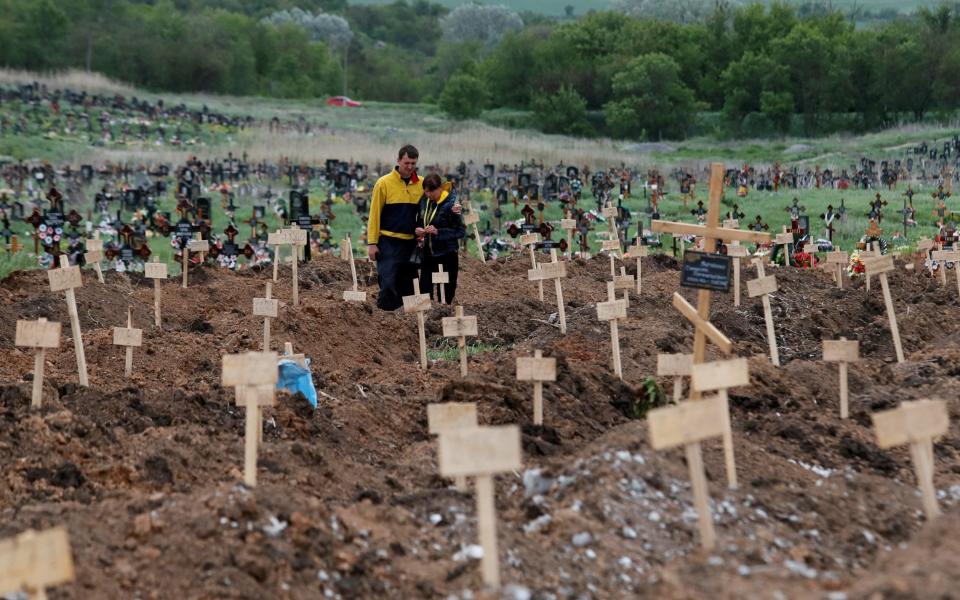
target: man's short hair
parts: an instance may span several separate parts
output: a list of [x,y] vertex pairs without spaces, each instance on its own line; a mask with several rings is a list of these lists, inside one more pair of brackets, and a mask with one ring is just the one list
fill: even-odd
[[402,160],[406,156],[413,159],[418,159],[419,153],[416,147],[408,144],[403,146],[399,151],[398,156],[398,160]]

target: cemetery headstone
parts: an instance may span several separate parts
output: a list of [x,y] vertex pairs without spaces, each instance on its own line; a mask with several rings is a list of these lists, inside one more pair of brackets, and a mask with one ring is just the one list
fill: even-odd
[[26,347],[36,349],[35,355],[31,403],[31,409],[41,409],[46,350],[60,347],[61,324],[57,322],[49,322],[44,317],[34,321],[18,320],[16,326],[15,345],[19,347]]

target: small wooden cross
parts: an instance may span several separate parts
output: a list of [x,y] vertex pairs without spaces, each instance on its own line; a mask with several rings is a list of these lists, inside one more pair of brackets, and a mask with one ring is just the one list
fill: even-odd
[[284,342],[284,353],[282,356],[283,359],[292,361],[305,368],[307,367],[306,355],[299,353],[295,354],[293,351],[293,346],[291,342]]
[[748,256],[748,249],[736,241],[734,241],[727,245],[727,255],[732,257],[732,267],[734,282],[734,306],[739,308],[741,297],[741,258]]
[[747,281],[748,296],[752,298],[760,296],[763,304],[768,344],[771,360],[774,366],[780,366],[779,356],[775,333],[773,317],[769,298],[769,294],[774,293],[778,290],[776,276],[765,276],[763,260],[754,260],[758,273],[758,279]]
[[36,409],[41,409],[46,349],[59,348],[60,344],[61,323],[57,322],[49,322],[44,317],[34,321],[18,320],[16,326],[15,345],[21,347],[36,348],[34,366],[31,408]]
[[289,243],[292,247],[292,295],[294,307],[299,306],[299,285],[298,266],[301,249],[307,245],[307,230],[301,229],[295,222],[291,228],[287,230],[288,234]]
[[278,271],[280,260],[280,248],[287,243],[287,237],[282,230],[278,230],[268,234],[267,245],[274,247],[273,274],[273,282],[278,282]]
[[160,262],[159,255],[154,255],[153,260],[144,264],[144,274],[146,278],[154,279],[154,294],[155,326],[161,328],[161,286],[160,281],[168,278],[168,265]]
[[478,229],[479,215],[471,211],[463,217],[465,225],[473,226],[472,227],[478,251],[482,262],[485,264],[486,261],[482,238]]
[[692,355],[679,353],[677,354],[658,354],[657,361],[657,372],[658,376],[671,376],[674,378],[673,393],[673,401],[678,404],[682,399],[682,395],[683,377],[690,377],[692,366]]
[[958,292],[960,292],[960,262],[960,251],[954,250],[935,250],[930,254],[933,260],[938,262],[941,274],[941,284],[946,287],[946,262],[952,262],[954,266],[954,270],[957,278]]
[[[477,409],[475,403],[457,402],[450,402],[446,403],[435,403],[427,405],[428,423],[428,429],[430,434],[441,436],[449,432],[464,429],[474,429],[478,427]],[[456,489],[461,492],[467,492],[467,477],[460,475],[454,478]]]
[[609,239],[601,241],[601,250],[608,252],[610,263],[611,277],[616,276],[615,265],[615,258],[622,258],[622,248],[619,239]]
[[843,273],[846,267],[849,263],[849,254],[838,249],[837,250],[826,254],[826,265],[834,265],[834,275],[839,289],[843,290]]
[[551,249],[551,262],[547,263],[541,263],[535,268],[528,270],[528,280],[533,281],[537,281],[542,285],[543,280],[553,279],[555,283],[555,290],[556,294],[561,333],[566,335],[565,305],[563,295],[561,279],[566,277],[566,264],[558,261],[558,258],[556,249]]
[[[617,219],[619,215],[618,207],[607,204],[601,211],[602,216],[606,218],[609,229],[610,237],[610,241],[617,240],[617,246],[616,250],[620,251],[619,240],[619,234],[617,226]],[[604,248],[604,250],[608,250],[608,248]]]
[[278,380],[278,355],[274,352],[248,352],[243,354],[224,355],[222,363],[222,386],[236,388],[236,405],[246,407],[244,469],[244,483],[251,488],[257,485],[257,443],[261,435],[261,406],[273,406],[275,386]]
[[352,250],[353,246],[350,234],[348,233],[341,250],[342,253],[345,247],[348,255],[343,258],[349,261],[351,271],[353,286],[352,290],[347,290],[343,292],[343,299],[346,301],[366,302],[366,292],[359,291],[358,286],[358,282],[354,256]]
[[460,358],[460,370],[462,378],[467,376],[467,365],[466,336],[478,336],[478,320],[476,316],[464,316],[462,306],[458,305],[455,309],[455,317],[444,317],[442,320],[442,331],[444,337],[454,337],[458,338],[458,346]]
[[0,541],[0,595],[16,595],[24,592],[29,600],[46,600],[46,588],[73,581],[76,577],[67,528],[60,526],[40,532],[28,530],[12,538]]
[[100,263],[103,259],[103,241],[98,238],[84,240],[86,252],[84,256],[84,260],[85,264],[93,265],[94,269],[97,274],[99,283],[104,283],[102,269]]
[[69,258],[64,254],[59,257],[61,267],[54,269],[49,269],[47,273],[51,291],[64,291],[70,320],[78,371],[79,382],[81,386],[88,387],[88,382],[85,355],[74,289],[82,286],[82,280],[79,266],[69,266]]
[[182,251],[182,288],[188,288],[189,254],[191,252],[197,252],[204,253],[209,251],[209,242],[206,240],[189,240]]
[[628,249],[629,257],[635,258],[637,267],[636,286],[636,290],[638,297],[641,293],[642,271],[641,258],[648,256],[648,247],[639,243],[639,237],[636,244]]
[[404,313],[416,312],[417,316],[420,348],[420,360],[421,368],[425,370],[427,367],[427,357],[425,333],[425,322],[424,313],[432,309],[432,304],[430,296],[419,292],[419,279],[413,279],[413,295],[402,297]]
[[848,396],[848,363],[859,361],[859,342],[855,340],[848,340],[844,336],[837,340],[823,340],[823,360],[829,362],[839,362],[839,368],[840,418],[845,419],[849,417]]
[[133,348],[142,346],[142,329],[132,328],[132,316],[130,308],[128,307],[127,328],[117,327],[113,327],[113,345],[125,346],[125,368],[124,373],[126,378],[132,377],[133,353]]
[[612,351],[612,359],[613,369],[618,378],[623,379],[619,341],[618,320],[627,318],[626,302],[622,300],[617,300],[615,293],[615,287],[614,282],[607,282],[607,286],[608,298],[606,302],[597,303],[597,314],[598,320],[609,322]]
[[[520,245],[529,247],[529,250],[531,262],[531,269],[537,269],[538,267],[535,251],[535,246],[539,241],[539,234],[535,233],[520,235],[519,241]],[[539,279],[538,284],[539,301],[544,302],[544,292],[543,281]]]
[[432,284],[437,286],[439,292],[438,296],[440,300],[441,305],[447,304],[446,300],[445,291],[446,285],[448,285],[450,281],[450,274],[444,271],[443,264],[438,264],[438,271],[431,274],[431,278]]
[[576,219],[565,218],[560,220],[560,228],[566,231],[567,247],[567,257],[572,259],[573,253],[572,245],[573,239],[573,233],[577,227],[577,223]]
[[265,298],[253,298],[253,316],[264,316],[263,337],[263,342],[262,351],[265,352],[269,351],[271,342],[271,327],[270,318],[278,318],[279,301],[272,298],[272,282],[266,282]]
[[500,588],[499,559],[496,530],[497,526],[495,508],[493,474],[516,471],[522,467],[520,433],[518,426],[500,426],[453,430],[439,436],[438,445],[439,471],[444,477],[475,476],[475,494],[477,505],[478,529],[480,544],[483,550],[482,565],[482,577],[485,585],[495,590]]
[[946,402],[942,400],[918,400],[902,403],[898,408],[877,413],[871,415],[877,436],[878,444],[882,449],[909,443],[913,463],[923,500],[924,509],[928,522],[940,515],[933,479],[934,471],[933,439],[947,434],[949,426],[949,417]]
[[889,319],[890,327],[894,342],[897,359],[900,364],[905,361],[895,314],[893,302],[890,291],[886,273],[894,269],[894,264],[893,257],[888,255],[879,255],[877,256],[865,256],[863,259],[864,266],[867,274],[877,275],[880,280],[884,299]]
[[620,267],[620,274],[613,277],[614,288],[617,290],[623,290],[623,301],[627,310],[629,307],[629,290],[633,289],[635,285],[633,276],[626,273],[625,268],[622,264]]
[[711,391],[716,391],[717,397],[721,399],[726,410],[722,411],[723,425],[723,444],[728,483],[729,489],[736,489],[738,485],[731,426],[728,407],[728,389],[734,387],[749,386],[749,367],[746,357],[730,360],[709,362],[691,365],[691,390],[699,393]]
[[657,451],[681,445],[684,447],[694,500],[694,506],[698,514],[698,524],[701,546],[707,550],[713,549],[716,542],[716,535],[709,506],[709,496],[701,449],[700,442],[713,437],[724,436],[726,432],[725,423],[729,423],[729,414],[726,397],[719,395],[699,402],[688,402],[673,406],[654,409],[648,413],[649,434],[652,447]]
[[535,425],[543,425],[543,382],[556,382],[556,359],[553,357],[543,358],[541,350],[536,350],[533,357],[516,357],[517,381],[532,381],[534,386],[533,413],[533,421]]
[[785,266],[791,266],[791,261],[789,247],[794,243],[793,233],[789,231],[786,225],[784,225],[781,232],[776,235],[774,239],[774,245],[782,245],[785,257]]

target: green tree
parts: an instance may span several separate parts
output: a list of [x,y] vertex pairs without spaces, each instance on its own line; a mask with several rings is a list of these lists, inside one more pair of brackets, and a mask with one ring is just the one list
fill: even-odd
[[640,56],[631,61],[624,70],[613,78],[613,100],[606,105],[604,110],[610,132],[616,137],[645,137],[649,139],[682,138],[688,133],[695,119],[699,106],[692,91],[680,79],[680,68],[674,59],[662,53],[648,53]]
[[439,107],[450,116],[459,120],[478,117],[486,106],[487,100],[487,91],[483,82],[477,77],[464,73],[457,73],[449,79],[439,99]]
[[538,96],[531,102],[538,128],[547,133],[556,133],[581,136],[590,136],[593,131],[587,117],[587,108],[586,101],[573,89],[567,86],[562,86],[556,94],[545,96]]

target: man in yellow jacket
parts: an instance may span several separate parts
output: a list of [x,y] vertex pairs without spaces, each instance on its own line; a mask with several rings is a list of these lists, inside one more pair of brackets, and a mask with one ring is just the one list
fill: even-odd
[[411,257],[416,248],[415,232],[419,201],[423,194],[422,182],[415,171],[419,155],[418,151],[413,145],[406,145],[399,150],[397,165],[390,173],[379,178],[374,187],[370,204],[367,237],[369,259],[376,262],[380,292],[377,299],[377,306],[384,310],[395,310],[402,306],[402,296],[413,295],[413,280],[416,276],[418,265],[411,263]]

